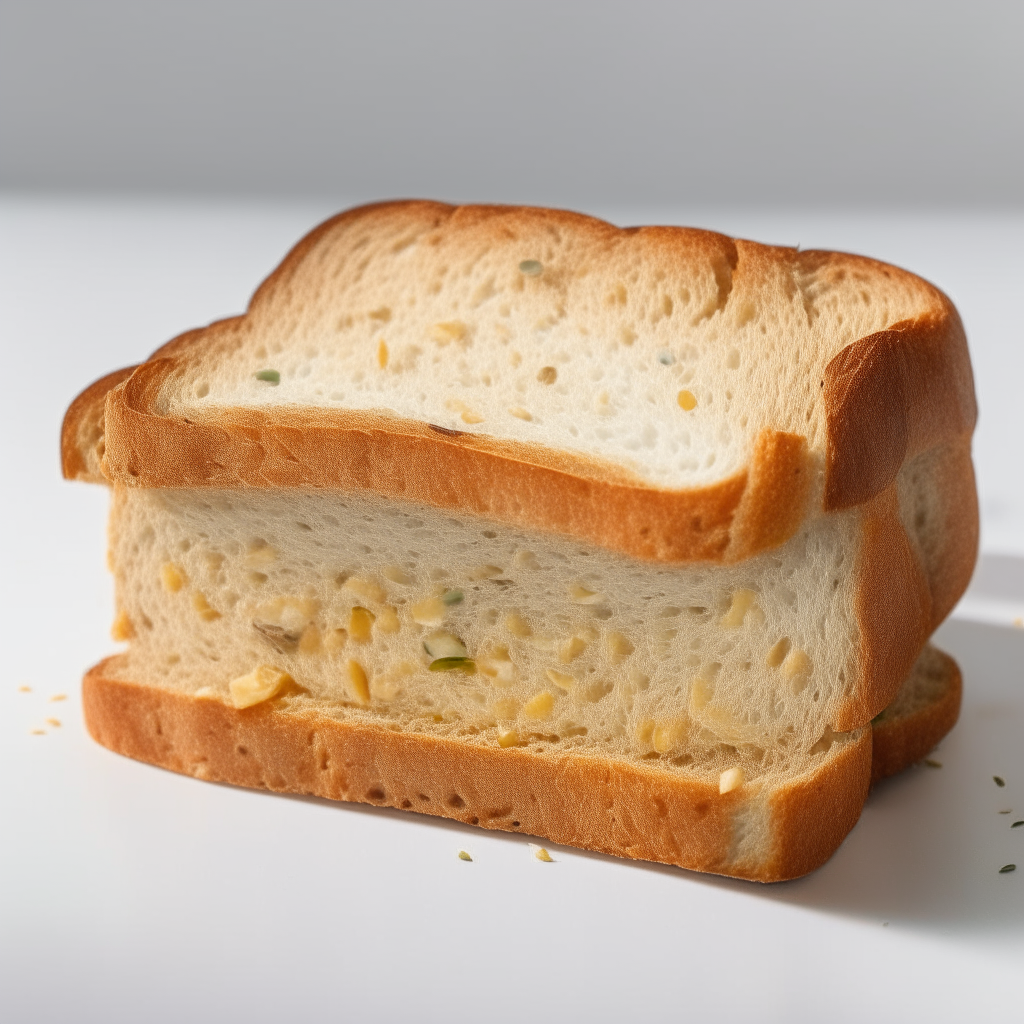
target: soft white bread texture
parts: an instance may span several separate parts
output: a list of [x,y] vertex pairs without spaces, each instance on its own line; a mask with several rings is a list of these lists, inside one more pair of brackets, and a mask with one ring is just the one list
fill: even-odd
[[[131,649],[92,678],[95,691],[136,695],[187,721],[197,707],[217,722],[258,721],[279,730],[270,702],[330,722],[372,762],[390,758],[416,776],[420,760],[474,763],[455,795],[482,822],[508,802],[489,771],[561,787],[580,764],[578,799],[606,807],[581,833],[514,807],[524,828],[563,841],[748,877],[790,878],[824,859],[856,820],[870,774],[870,721],[892,701],[931,632],[966,586],[975,560],[978,516],[969,446],[976,413],[965,338],[954,308],[938,290],[910,274],[860,257],[775,248],[682,228],[619,229],[587,217],[551,210],[396,203],[348,211],[312,232],[257,291],[246,315],[177,337],[140,366],[97,382],[68,409],[62,440],[65,475],[114,483],[110,549],[118,588],[117,634]],[[630,787],[658,786],[682,778],[655,842],[644,836]],[[611,776],[628,821],[611,813],[597,779]],[[409,788],[398,773],[376,792]],[[461,789],[491,783],[470,802]]]
[[[500,749],[475,736],[457,737],[444,728],[410,735],[359,710],[318,701],[294,688],[249,708],[238,709],[217,698],[134,682],[121,656],[97,664],[84,678],[83,698],[87,724],[95,740],[121,754],[205,780],[422,811],[493,829],[516,831],[598,851],[764,881],[793,878],[815,869],[830,856],[858,819],[872,774],[872,729],[835,737],[829,748],[811,757],[801,772],[732,787],[670,760],[612,757],[552,744]],[[920,694],[948,709],[950,693],[959,697],[960,679],[956,664],[941,652],[927,647],[905,685],[907,710],[892,717],[887,765],[877,776],[900,770],[911,762],[897,758],[919,748],[924,754],[943,735],[934,728],[938,716],[950,728],[956,713],[930,716]]]

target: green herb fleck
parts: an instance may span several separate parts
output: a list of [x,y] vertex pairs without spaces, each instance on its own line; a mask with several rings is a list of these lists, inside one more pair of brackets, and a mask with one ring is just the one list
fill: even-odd
[[542,262],[532,259],[522,261],[519,265],[519,269],[521,273],[527,276],[539,276],[543,271],[543,267]]
[[1006,786],[1005,780],[1001,777],[997,775],[993,775],[993,780],[998,787],[1002,788]]
[[1016,869],[1016,865],[1011,863],[1003,866],[998,870],[1001,874],[1014,872]]
[[463,861],[472,862],[472,857],[468,852],[464,850],[460,850],[458,853],[458,858]]
[[924,762],[925,765],[931,768],[942,768],[942,763],[936,760],[932,759],[925,759]]
[[445,605],[450,605],[462,602],[464,598],[464,594],[462,590],[455,589],[446,591],[442,594],[441,599]]
[[472,659],[461,657],[447,657],[437,659],[431,662],[429,666],[429,671],[459,671],[471,675],[476,673],[476,667],[475,663]]
[[1013,828],[1024,827],[1024,820],[1019,820],[1012,823],[1010,827]]
[[275,385],[280,384],[280,375],[279,371],[272,369],[268,369],[255,372],[255,379]]

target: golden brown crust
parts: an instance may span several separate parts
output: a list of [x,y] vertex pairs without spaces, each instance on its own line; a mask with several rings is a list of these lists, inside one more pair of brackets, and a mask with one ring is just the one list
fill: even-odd
[[766,431],[757,439],[751,468],[706,488],[672,491],[649,486],[621,468],[570,453],[449,430],[380,413],[319,409],[232,409],[199,420],[152,414],[161,385],[176,368],[173,359],[145,363],[126,383],[108,395],[106,471],[113,481],[142,487],[295,487],[358,490],[576,537],[642,559],[665,562],[736,561],[785,542],[799,526],[806,508],[811,477],[805,440],[797,435]]
[[911,714],[892,717],[882,716],[880,721],[873,723],[873,749],[871,783],[898,773],[925,757],[958,721],[962,697],[962,678],[957,662],[939,650],[944,669],[945,686],[939,698],[923,705]]
[[61,431],[61,455],[63,476],[67,479],[98,483],[107,483],[101,469],[104,437],[104,408],[106,395],[112,389],[129,378],[136,368],[132,366],[115,371],[101,378],[82,391],[72,402],[65,414]]
[[932,612],[929,632],[934,631],[952,610],[970,582],[977,559],[979,540],[979,510],[969,435],[950,443],[940,455],[934,481],[935,490],[944,497],[934,512],[944,520],[936,531],[938,542],[933,550],[922,552],[922,561],[931,596]]
[[[796,435],[769,429],[756,438],[748,467],[709,487],[672,491],[650,486],[622,468],[590,457],[451,431],[384,415],[316,410],[268,415],[230,410],[198,423],[158,415],[156,381],[173,372],[174,362],[236,345],[251,321],[295,300],[297,283],[316,273],[305,262],[322,257],[321,243],[334,236],[356,247],[375,230],[405,231],[398,248],[421,238],[424,245],[481,247],[520,236],[571,231],[586,241],[588,259],[600,260],[616,246],[623,259],[655,259],[667,273],[699,261],[701,273],[713,277],[721,305],[728,299],[739,258],[750,287],[770,281],[772,268],[789,267],[796,289],[801,276],[826,270],[904,277],[921,294],[922,316],[856,342],[832,359],[822,383],[827,422],[826,508],[839,508],[865,501],[888,486],[904,458],[955,433],[969,433],[974,420],[973,387],[962,328],[951,304],[937,290],[904,272],[858,257],[766,247],[695,229],[659,227],[624,229],[568,211],[492,206],[454,207],[432,202],[382,203],[343,212],[305,236],[256,292],[247,314],[177,337],[155,353],[140,384],[122,395],[127,408],[107,428],[122,458],[110,466],[126,483],[153,486],[366,486],[381,493],[573,535],[640,558],[663,561],[737,561],[785,542],[806,510],[810,476],[805,447]],[[543,284],[558,288],[556,269]],[[337,468],[354,462],[351,474]]]
[[872,760],[871,730],[865,730],[862,742],[848,745],[838,757],[829,759],[818,771],[795,781],[774,795],[771,801],[773,826],[775,840],[771,857],[762,869],[768,881],[802,876],[824,863],[838,847],[858,819],[869,789]]
[[831,727],[839,733],[864,725],[890,704],[913,665],[931,631],[932,601],[919,559],[913,549],[900,518],[895,484],[866,503],[863,513],[861,549],[857,569],[856,614],[861,633],[857,661],[860,670],[859,684],[852,688],[854,696],[842,705]]
[[733,816],[744,806],[746,787],[721,796],[716,786],[649,767],[574,753],[540,754],[522,749],[490,748],[459,740],[401,733],[376,725],[341,721],[313,712],[290,711],[278,701],[239,711],[216,700],[191,697],[111,678],[111,658],[89,671],[83,682],[83,705],[88,729],[98,743],[127,756],[209,781],[422,811],[493,829],[517,831],[604,853],[764,881],[782,880],[805,874],[826,861],[856,822],[868,787],[872,735],[867,729],[824,768],[794,780],[770,799],[772,850],[762,863],[732,860]]
[[951,302],[935,291],[942,312],[895,324],[892,328],[863,338],[841,350],[828,364],[822,384],[826,413],[827,446],[824,507],[829,511],[862,504],[889,487],[907,458],[943,443],[972,433],[977,415],[972,372],[963,327]]

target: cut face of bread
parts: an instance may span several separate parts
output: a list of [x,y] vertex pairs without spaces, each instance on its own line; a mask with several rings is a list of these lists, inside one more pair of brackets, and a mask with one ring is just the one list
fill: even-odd
[[[695,764],[679,765],[671,758],[596,756],[594,751],[537,742],[502,749],[473,734],[460,736],[436,726],[414,731],[398,727],[359,708],[317,700],[286,683],[262,701],[241,709],[214,695],[131,681],[133,669],[123,656],[102,662],[87,675],[82,689],[86,721],[93,738],[114,751],[205,780],[418,810],[489,828],[518,831],[598,851],[764,881],[799,877],[826,861],[858,819],[872,770],[870,729],[834,735],[827,748],[813,752],[795,772],[749,780],[735,767],[711,778]],[[954,661],[929,647],[905,684],[906,695],[915,694],[945,692],[958,688],[959,675]],[[906,751],[940,739],[914,696],[915,713],[896,715]],[[886,774],[906,766],[890,758]]]

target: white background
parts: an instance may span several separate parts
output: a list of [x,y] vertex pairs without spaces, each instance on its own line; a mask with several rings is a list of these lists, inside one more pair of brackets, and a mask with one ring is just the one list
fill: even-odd
[[[6,465],[0,509],[0,615],[6,638],[0,682],[0,1017],[17,1022],[632,1020],[813,1021],[1006,1020],[1024,1017],[1024,826],[1024,708],[1024,633],[1008,624],[1024,612],[1024,346],[1019,309],[1024,259],[1024,5],[1017,2],[810,2],[420,2],[0,0],[0,427]],[[808,879],[767,888],[552,847],[555,864],[534,861],[524,839],[387,810],[243,791],[175,776],[110,754],[85,736],[76,685],[83,670],[110,651],[111,592],[104,563],[105,492],[58,479],[58,425],[68,401],[92,378],[138,359],[180,330],[241,310],[254,287],[304,231],[343,205],[396,195],[569,205],[622,223],[685,222],[771,242],[857,251],[909,267],[949,292],[968,330],[981,412],[976,443],[985,553],[970,592],[937,640],[960,660],[967,683],[962,721],[936,754],[942,769],[917,768],[875,789],[859,824],[831,862]]]

